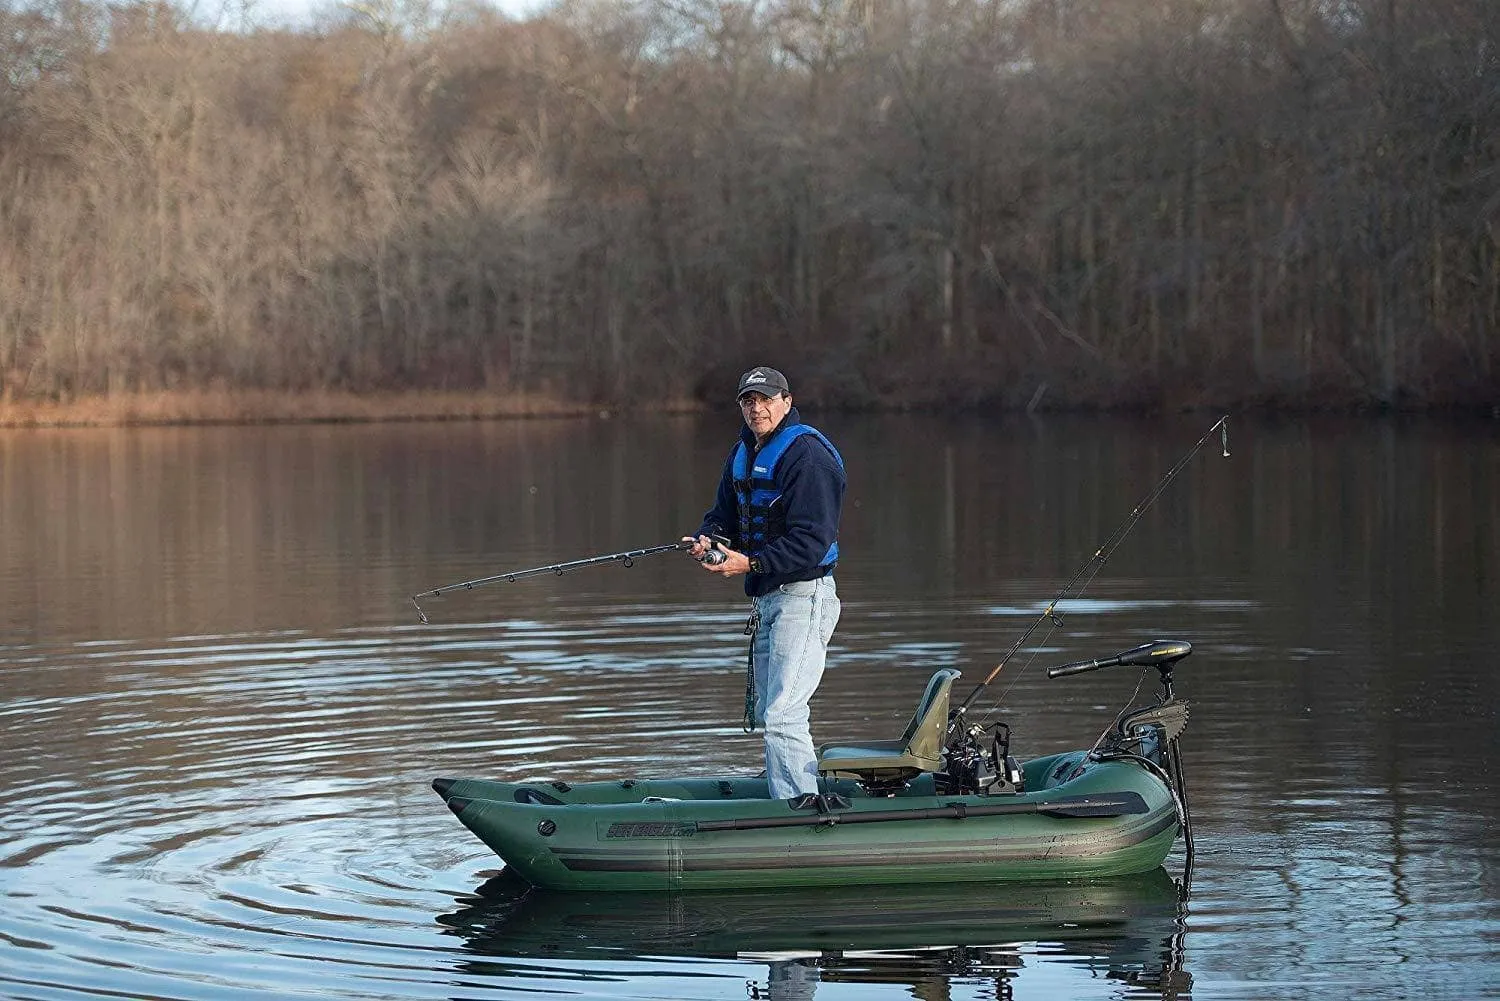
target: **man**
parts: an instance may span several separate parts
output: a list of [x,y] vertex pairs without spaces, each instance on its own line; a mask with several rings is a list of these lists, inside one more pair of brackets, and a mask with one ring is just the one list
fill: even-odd
[[[690,554],[701,561],[711,548],[719,552],[702,563],[706,571],[728,578],[746,574],[745,589],[753,603],[750,677],[747,681],[746,725],[764,727],[766,774],[771,798],[786,799],[817,792],[816,759],[809,728],[809,702],[822,678],[827,648],[841,610],[832,573],[839,555],[838,528],[846,480],[842,458],[827,437],[799,420],[785,375],[773,368],[757,367],[742,375],[736,392],[745,426],[724,467],[714,503],[691,542]],[[729,545],[713,545],[713,535],[729,538]]]

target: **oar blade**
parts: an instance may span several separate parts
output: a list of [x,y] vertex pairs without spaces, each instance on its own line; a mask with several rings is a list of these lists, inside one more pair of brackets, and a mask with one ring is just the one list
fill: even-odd
[[1141,795],[1132,791],[1069,797],[1038,804],[1038,812],[1046,815],[1072,818],[1113,817],[1149,813],[1149,807]]

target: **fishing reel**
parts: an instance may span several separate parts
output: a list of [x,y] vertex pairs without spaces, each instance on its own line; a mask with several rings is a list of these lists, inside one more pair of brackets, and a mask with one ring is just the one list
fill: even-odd
[[[988,727],[978,724],[970,727],[947,751],[945,771],[935,775],[939,795],[1003,795],[1024,792],[1024,778],[1021,768],[1010,752],[1010,728],[1005,722],[997,722]],[[985,739],[987,731],[990,735],[987,743]]]
[[732,541],[725,536],[714,534],[709,536],[711,543],[711,548],[706,549],[702,555],[697,558],[699,562],[707,565],[716,566],[725,562],[727,557],[720,547],[728,547]]

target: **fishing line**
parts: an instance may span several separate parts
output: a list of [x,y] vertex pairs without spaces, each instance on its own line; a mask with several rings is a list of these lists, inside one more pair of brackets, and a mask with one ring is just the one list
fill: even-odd
[[1135,703],[1151,668],[1144,666],[1139,673],[1135,687],[1130,697],[1124,703],[1114,719],[1100,734],[1096,739],[1085,756],[1092,755],[1103,743],[1107,738],[1112,730],[1119,726],[1120,722]]
[[[1182,469],[1186,467],[1204,444],[1218,431],[1220,436],[1222,457],[1230,457],[1227,439],[1227,415],[1221,417],[1208,430],[1156,484],[1146,498],[1137,505],[1117,529],[1089,558],[1054,596],[1039,616],[1032,622],[984,679],[952,713],[948,730],[950,734],[954,733],[970,707],[1043,623],[1051,623],[1042,640],[1043,646],[1063,620],[1057,610],[1060,602],[1080,597],[1129,532]],[[1038,651],[1034,651],[1015,677],[981,718],[981,722],[994,712],[1035,659]]]

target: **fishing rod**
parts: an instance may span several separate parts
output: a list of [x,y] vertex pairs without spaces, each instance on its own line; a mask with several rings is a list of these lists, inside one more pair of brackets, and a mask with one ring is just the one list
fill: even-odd
[[973,703],[1044,622],[1050,621],[1055,629],[1062,622],[1056,610],[1060,602],[1079,596],[1143,514],[1217,430],[1220,435],[1223,458],[1229,456],[1227,437],[1227,414],[1218,420],[1157,483],[1148,496],[1134,508],[1119,527],[1089,558],[1056,594],[1037,619],[1032,622],[984,679],[951,714],[949,729],[951,734]]
[[[523,578],[548,573],[560,576],[570,570],[591,566],[617,562],[629,569],[637,559],[667,552],[690,550],[695,543],[691,539],[612,554],[588,557],[560,563],[497,574],[486,577],[450,584],[412,595],[411,600],[423,624],[430,622],[418,600],[440,597],[448,592],[461,589],[466,590],[497,582],[513,582]],[[723,562],[724,555],[715,548],[706,551],[699,561],[712,563]],[[729,539],[715,535],[712,541],[718,546],[728,545]]]

